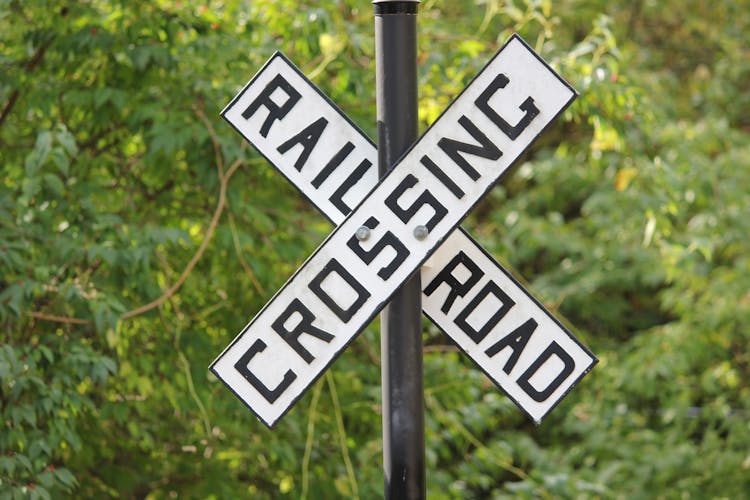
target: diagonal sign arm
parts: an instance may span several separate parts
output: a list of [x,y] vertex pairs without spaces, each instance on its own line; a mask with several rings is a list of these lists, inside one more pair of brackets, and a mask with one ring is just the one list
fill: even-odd
[[[540,60],[518,37],[514,37],[416,145],[405,156],[403,160],[311,257],[211,367],[214,372],[268,425],[272,425],[384,304],[396,288],[447,238],[437,255],[423,271],[425,309],[429,316],[501,386],[537,423],[591,367],[596,359],[465,233],[451,230],[543,128],[575,97],[575,93]],[[300,129],[300,124],[283,120],[308,90],[305,85],[291,85],[289,75],[278,69],[246,107],[240,106],[245,90],[223,113],[255,146],[264,141],[239,128],[232,115],[234,108],[246,121],[263,106],[267,111],[257,133],[264,139],[274,130],[287,139],[274,148],[258,148],[274,165],[289,164],[287,153],[294,148],[297,160],[285,174],[300,189],[298,175],[309,160],[325,166],[309,173],[307,183],[317,189],[338,174],[329,191],[308,196],[335,223],[359,200],[358,196],[378,181],[366,178],[374,157],[374,145],[334,106],[329,106],[336,117],[308,108],[310,124]],[[347,142],[336,151],[321,149],[331,158],[314,158],[322,150],[315,146],[328,126],[344,123],[336,137]],[[554,362],[563,365],[550,380],[534,380],[541,367]],[[352,236],[364,225],[378,241],[370,245]],[[408,231],[421,221],[431,233],[422,241]],[[474,313],[495,306],[488,322],[478,325]],[[362,159],[348,172],[338,166],[360,153]],[[300,72],[277,53],[258,75],[278,61]],[[440,165],[458,168],[466,175],[449,177]],[[273,361],[297,363],[283,373]],[[517,110],[503,106],[516,96]],[[498,100],[496,94],[508,90],[508,99]],[[449,211],[439,200],[451,200]],[[538,335],[534,330],[555,333]],[[508,331],[514,321],[520,326]],[[494,328],[503,320],[505,328]],[[266,382],[257,377],[264,372]]]

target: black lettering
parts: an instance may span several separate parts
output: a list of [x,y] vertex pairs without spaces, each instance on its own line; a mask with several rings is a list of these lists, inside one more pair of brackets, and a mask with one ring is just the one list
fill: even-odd
[[[335,336],[314,326],[312,323],[315,319],[314,315],[300,300],[295,298],[281,315],[273,322],[272,327],[287,343],[292,348],[309,364],[315,359],[299,341],[299,337],[303,334],[307,334],[329,343]],[[294,313],[298,313],[302,317],[293,329],[288,330],[284,325]]]
[[[448,285],[450,289],[448,296],[441,307],[443,313],[448,314],[456,298],[465,296],[477,283],[485,273],[461,250],[437,275],[424,290],[425,295],[429,296],[438,289],[440,285],[444,283]],[[453,271],[461,265],[470,271],[470,275],[464,283],[460,283],[457,278],[453,275]]]
[[439,180],[459,199],[463,197],[465,193],[449,176],[426,155],[421,158],[421,163]]
[[249,370],[248,366],[253,357],[264,350],[267,346],[262,340],[258,339],[253,344],[242,356],[235,364],[234,368],[260,393],[269,403],[273,404],[278,398],[291,384],[297,377],[291,370],[287,370],[281,383],[275,389],[270,389],[264,384]]
[[[331,259],[311,282],[308,286],[323,303],[346,324],[359,310],[371,295],[336,259]],[[322,283],[333,271],[346,282],[357,295],[356,300],[345,310],[338,305],[321,287]]]
[[[552,394],[575,369],[575,363],[571,356],[566,352],[554,340],[551,345],[547,348],[521,376],[517,381],[520,387],[533,399],[538,402],[542,402],[548,399]],[[554,355],[556,355],[564,364],[562,371],[558,375],[542,392],[531,386],[530,379],[547,360]]]
[[277,149],[280,153],[284,154],[297,144],[302,145],[303,149],[295,163],[295,168],[300,171],[306,162],[315,146],[319,140],[328,123],[326,119],[321,117],[294,136],[279,146]]
[[466,160],[462,153],[466,153],[483,158],[493,160],[499,159],[503,154],[492,141],[483,133],[465,116],[461,116],[458,121],[472,137],[481,144],[481,146],[465,143],[457,140],[446,138],[442,138],[438,141],[438,145],[455,163],[461,167],[472,180],[477,180],[480,176],[479,172]]
[[330,175],[348,156],[354,149],[354,144],[348,141],[331,159],[313,180],[311,184],[316,188],[319,188],[322,184]]
[[348,215],[351,211],[350,207],[343,202],[343,197],[365,174],[373,164],[369,160],[365,159],[358,166],[346,179],[338,189],[329,198],[333,205],[341,211],[344,215]]
[[[264,106],[268,109],[269,113],[261,127],[260,132],[262,137],[266,137],[274,121],[283,119],[299,100],[302,96],[279,74],[272,79],[258,96],[246,109],[242,114],[243,118],[248,119],[256,113],[260,106]],[[270,98],[276,89],[281,89],[287,94],[288,98],[280,107]]]
[[512,332],[501,339],[496,343],[485,351],[486,356],[492,357],[507,347],[511,348],[513,352],[508,360],[504,365],[503,370],[506,374],[510,374],[527,344],[531,336],[537,327],[537,322],[533,319],[529,319]]
[[[384,280],[387,280],[398,268],[404,261],[410,253],[404,244],[391,232],[387,231],[383,237],[368,251],[364,250],[360,245],[359,241],[354,235],[347,241],[347,245],[364,263],[369,264],[381,253],[383,249],[390,246],[396,253],[396,254],[390,263],[379,270],[377,274]],[[379,222],[375,217],[371,217],[363,224],[370,229],[374,229],[378,226]]]
[[[516,303],[493,281],[489,281],[454,320],[454,323],[476,343],[479,344]],[[478,331],[474,329],[467,320],[470,315],[491,292],[503,304]]]
[[427,190],[423,191],[412,204],[411,206],[405,209],[401,208],[398,204],[398,200],[405,191],[418,183],[417,179],[413,174],[408,174],[389,196],[385,199],[385,203],[391,210],[404,223],[409,222],[422,206],[427,205],[433,208],[434,214],[425,225],[430,232],[434,228],[436,224],[442,220],[448,212],[444,205],[440,204],[433,194]]
[[539,113],[539,109],[535,106],[533,98],[529,97],[521,104],[520,109],[526,113],[515,126],[512,126],[500,116],[489,106],[489,101],[498,90],[503,88],[509,83],[509,79],[502,73],[497,75],[490,85],[480,95],[475,101],[476,106],[497,126],[512,140],[516,139]]

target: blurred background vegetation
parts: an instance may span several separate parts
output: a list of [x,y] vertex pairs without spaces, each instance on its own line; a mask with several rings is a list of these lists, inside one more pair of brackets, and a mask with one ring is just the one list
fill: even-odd
[[[207,372],[207,366],[331,230],[331,226],[217,115],[274,50],[282,50],[363,128],[375,138],[374,66],[372,6],[365,0],[84,1],[0,0],[0,498],[374,498],[382,496],[380,386],[377,324],[367,329],[271,432]],[[420,126],[424,130],[515,30],[579,90],[581,96],[464,224],[599,356],[600,362],[537,429],[464,355],[445,348],[451,341],[424,322],[428,493],[430,498],[746,498],[750,491],[750,197],[750,45],[750,4],[735,0],[424,0],[420,7]]]

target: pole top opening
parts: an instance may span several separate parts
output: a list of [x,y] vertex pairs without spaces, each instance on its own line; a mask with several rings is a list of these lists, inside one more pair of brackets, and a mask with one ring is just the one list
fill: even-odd
[[376,16],[387,14],[395,14],[402,15],[417,14],[417,7],[420,2],[417,0],[373,0],[372,3],[374,7]]

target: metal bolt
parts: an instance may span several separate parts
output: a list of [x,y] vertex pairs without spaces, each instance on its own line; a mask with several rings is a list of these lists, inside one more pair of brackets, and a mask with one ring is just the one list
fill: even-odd
[[416,226],[413,232],[414,237],[419,240],[423,240],[428,237],[429,232],[428,228],[426,226],[422,225],[417,225],[419,226]]
[[370,230],[368,227],[364,226],[360,226],[356,231],[355,233],[355,237],[360,241],[364,241],[368,239],[370,235]]

